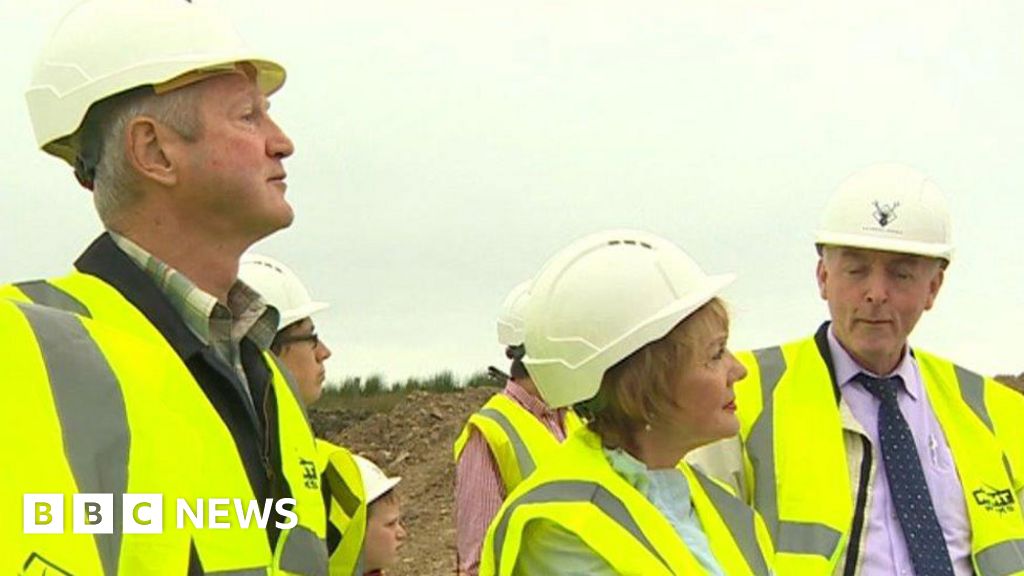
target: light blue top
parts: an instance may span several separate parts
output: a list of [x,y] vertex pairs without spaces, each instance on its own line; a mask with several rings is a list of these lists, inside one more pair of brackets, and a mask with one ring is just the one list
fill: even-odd
[[[712,553],[708,540],[692,504],[690,489],[685,476],[677,469],[649,470],[645,464],[622,450],[604,449],[604,453],[613,469],[632,486],[644,495],[667,519],[685,543],[688,549],[711,576],[726,576]],[[549,521],[539,520],[530,523],[524,532],[521,551],[513,574],[555,574],[571,576],[617,576],[616,572],[598,555],[574,534]]]

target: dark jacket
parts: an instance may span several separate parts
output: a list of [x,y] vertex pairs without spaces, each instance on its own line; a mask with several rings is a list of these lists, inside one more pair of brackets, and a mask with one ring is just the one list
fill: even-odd
[[[74,264],[80,272],[96,276],[111,285],[129,301],[157,328],[187,367],[231,433],[246,470],[256,500],[290,498],[290,491],[282,476],[276,399],[273,393],[267,393],[271,380],[271,374],[257,346],[247,338],[240,343],[241,360],[251,391],[252,405],[244,391],[243,384],[230,366],[218,357],[212,347],[204,345],[191,331],[163,293],[148,275],[105,233],[95,240]],[[271,520],[267,529],[271,547],[275,546],[279,531]]]

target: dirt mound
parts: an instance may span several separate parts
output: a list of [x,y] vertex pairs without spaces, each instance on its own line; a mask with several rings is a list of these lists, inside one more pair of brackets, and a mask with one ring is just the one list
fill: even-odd
[[1024,373],[1016,376],[1006,375],[996,376],[995,379],[1001,381],[1019,392],[1024,393]]
[[401,553],[402,561],[389,575],[406,576],[455,574],[455,535],[452,509],[454,478],[452,445],[467,418],[498,390],[494,388],[474,388],[453,393],[412,392],[404,396],[388,411],[372,413],[360,408],[346,408],[326,410],[311,409],[310,415],[318,435],[344,446],[377,462],[389,474],[403,477],[399,489],[402,499],[403,522],[409,534]]

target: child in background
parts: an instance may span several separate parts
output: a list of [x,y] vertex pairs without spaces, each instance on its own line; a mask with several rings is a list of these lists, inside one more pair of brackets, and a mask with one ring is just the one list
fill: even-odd
[[384,576],[384,570],[393,566],[398,561],[398,551],[407,535],[401,523],[400,512],[400,498],[394,489],[401,477],[388,478],[378,466],[366,458],[356,455],[354,458],[361,473],[368,503],[364,549],[366,576]]

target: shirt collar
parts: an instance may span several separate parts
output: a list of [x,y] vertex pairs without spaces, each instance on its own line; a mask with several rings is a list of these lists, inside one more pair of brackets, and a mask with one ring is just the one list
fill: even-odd
[[198,287],[184,275],[172,268],[131,240],[112,231],[108,231],[112,240],[130,259],[152,279],[160,291],[166,295],[172,306],[178,313],[188,327],[204,345],[211,345],[211,322],[217,318],[230,317],[248,324],[236,340],[247,337],[262,350],[268,349],[276,333],[278,318],[277,312],[266,304],[260,295],[242,282],[236,280],[229,290],[227,307],[219,303],[216,298]]
[[912,399],[916,400],[921,396],[920,382],[916,376],[916,364],[913,356],[909,352],[909,346],[905,347],[901,360],[893,371],[887,374],[877,374],[859,364],[842,345],[834,334],[833,325],[829,325],[827,332],[828,342],[832,357],[836,380],[840,387],[844,387],[854,381],[855,377],[862,372],[874,376],[886,378],[894,376],[900,376],[904,384],[904,389]]
[[692,506],[689,487],[688,483],[682,473],[676,468],[650,470],[645,463],[621,448],[612,449],[601,447],[611,468],[630,485],[643,494],[657,506],[652,498],[657,496],[659,501],[669,496],[673,507],[685,515],[689,514]]
[[525,408],[529,412],[533,415],[539,418],[558,416],[564,410],[560,409],[556,410],[552,409],[541,399],[532,394],[514,380],[510,378],[506,383],[505,392]]

